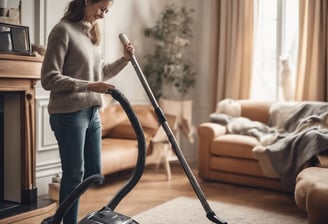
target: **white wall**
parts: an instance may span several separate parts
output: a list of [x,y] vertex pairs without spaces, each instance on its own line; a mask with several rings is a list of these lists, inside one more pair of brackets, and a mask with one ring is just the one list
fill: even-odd
[[[203,121],[207,120],[210,111],[211,93],[213,92],[210,83],[209,64],[210,34],[211,30],[210,25],[211,23],[209,14],[212,0],[169,0],[165,1],[155,0],[127,0],[123,1],[115,1],[115,2],[105,20],[105,37],[107,42],[105,44],[105,58],[109,61],[121,56],[122,48],[118,36],[121,33],[125,33],[135,45],[136,49],[136,56],[141,68],[144,62],[145,55],[153,53],[153,46],[151,40],[146,38],[143,32],[145,28],[153,26],[166,4],[184,5],[195,10],[193,14],[194,18],[194,39],[187,52],[188,58],[194,63],[196,71],[198,75],[196,85],[191,94],[193,101],[193,122],[195,126]],[[147,102],[148,99],[131,65],[118,76],[110,81],[120,88],[132,102]],[[194,163],[197,159],[197,150],[198,143],[195,129],[195,143],[191,144],[186,141],[182,141],[182,148],[188,161]]]
[[[202,122],[207,120],[210,112],[210,105],[211,99],[210,94],[212,91],[209,70],[209,58],[211,23],[209,14],[212,0],[168,0],[164,1],[158,0],[116,0],[105,19],[103,23],[104,30],[103,31],[103,52],[106,60],[110,61],[114,60],[122,55],[122,46],[117,35],[124,32],[136,46],[136,57],[142,68],[145,55],[152,53],[153,47],[151,41],[143,35],[143,30],[147,27],[153,26],[163,8],[167,4],[185,5],[189,8],[195,9],[194,16],[195,20],[194,39],[188,51],[188,58],[193,61],[195,70],[198,73],[196,85],[191,94],[193,101],[193,122],[195,126]],[[47,99],[48,93],[41,88],[39,84],[37,86],[37,144],[37,181],[39,194],[47,194],[47,184],[52,176],[60,170],[58,152],[51,133],[48,126],[48,120],[46,112]],[[45,44],[47,36],[52,27],[62,16],[65,8],[69,0],[23,0],[22,15],[22,24],[30,27],[30,35],[32,43]],[[149,102],[144,90],[141,85],[132,66],[130,65],[122,71],[120,75],[111,80],[127,97],[132,103],[144,103]],[[197,161],[197,148],[198,144],[196,131],[194,135],[196,141],[193,145],[182,139],[182,148],[186,157],[189,162],[194,163]]]

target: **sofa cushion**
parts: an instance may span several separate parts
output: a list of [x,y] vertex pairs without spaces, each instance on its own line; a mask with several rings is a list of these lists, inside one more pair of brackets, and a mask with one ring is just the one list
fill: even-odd
[[268,124],[269,122],[269,113],[270,107],[272,104],[272,102],[260,101],[243,100],[239,100],[239,102],[241,105],[241,115],[242,117],[246,117],[252,120],[257,121],[264,122],[262,123]]
[[112,128],[119,124],[123,122],[127,119],[127,117],[120,105],[116,104],[106,107],[105,107],[100,110],[100,114],[102,127],[102,136],[106,136],[111,129]]
[[[132,139],[136,139],[136,135],[134,130],[130,123],[122,123],[112,128],[108,131],[104,137],[109,138],[113,138]],[[146,139],[149,138],[150,138],[156,134],[157,129],[150,128],[148,127],[142,127]]]
[[234,134],[227,134],[225,135],[219,136],[215,138],[211,144],[210,148],[212,155],[231,157],[249,159],[256,160],[256,159],[253,154],[252,150],[255,146],[259,144],[259,142],[256,138],[249,136],[240,135]]
[[227,114],[233,117],[237,117],[241,116],[241,107],[237,100],[230,99],[226,99],[219,101],[216,107],[216,113],[222,113]]
[[[114,104],[103,108],[100,113],[102,125],[102,134],[103,138],[108,137],[131,139],[135,139],[135,134],[130,122],[125,112],[122,107],[118,104]],[[156,132],[159,127],[159,123],[157,119],[156,115],[151,105],[132,105],[132,108],[143,128],[146,136],[154,136]]]
[[102,173],[107,174],[126,169],[135,167],[136,162],[138,153],[137,146],[137,141],[135,140],[119,139],[107,138],[102,140]]
[[158,119],[156,115],[152,106],[150,105],[133,105],[133,109],[137,116],[139,120],[142,125],[142,127],[147,128],[156,129],[156,131],[159,127],[159,124]]

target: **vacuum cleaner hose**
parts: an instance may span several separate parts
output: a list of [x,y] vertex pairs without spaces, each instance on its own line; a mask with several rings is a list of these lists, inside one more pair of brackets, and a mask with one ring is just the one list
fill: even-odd
[[[146,151],[146,143],[144,133],[141,125],[128,100],[119,90],[115,89],[111,89],[106,92],[107,94],[111,94],[113,98],[119,102],[126,114],[135,132],[137,138],[138,144],[138,155],[135,169],[132,176],[128,181],[106,206],[97,212],[105,211],[114,210],[123,198],[133,189],[140,179],[144,170],[145,165]],[[104,178],[101,174],[93,175],[86,179],[73,190],[70,194],[60,205],[56,211],[55,215],[47,218],[43,220],[41,224],[60,224],[61,221],[66,212],[73,204],[88,188],[91,184],[95,183],[99,184],[103,182]],[[94,223],[92,222],[87,222],[88,223]]]
[[73,204],[92,184],[96,184],[98,185],[103,183],[104,177],[103,175],[97,174],[98,175],[93,175],[87,178],[72,191],[69,195],[60,205],[56,211],[55,215],[47,218],[42,221],[41,224],[60,224],[61,221],[66,211],[70,209]]
[[127,183],[114,197],[108,204],[107,207],[114,210],[120,202],[135,186],[139,181],[143,173],[145,165],[146,151],[146,142],[144,134],[143,129],[137,117],[127,99],[121,92],[116,89],[111,89],[107,93],[112,95],[112,97],[120,103],[128,118],[133,128],[137,138],[138,144],[138,156],[136,166],[134,170],[133,174],[130,179]]

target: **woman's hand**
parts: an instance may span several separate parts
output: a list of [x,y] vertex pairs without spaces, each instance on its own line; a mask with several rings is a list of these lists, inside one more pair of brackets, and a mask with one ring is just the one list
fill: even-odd
[[87,85],[87,90],[90,91],[91,91],[99,93],[104,93],[108,90],[111,89],[115,89],[115,86],[111,84],[104,82],[89,82]]
[[124,50],[123,52],[125,60],[129,61],[131,58],[131,54],[132,56],[135,52],[135,49],[133,44],[130,42],[126,45],[124,45]]

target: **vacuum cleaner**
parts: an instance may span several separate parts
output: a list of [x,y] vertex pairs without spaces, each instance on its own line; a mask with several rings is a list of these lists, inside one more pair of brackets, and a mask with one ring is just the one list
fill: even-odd
[[[119,102],[127,115],[137,137],[138,145],[138,155],[136,165],[134,170],[132,176],[125,185],[110,201],[107,205],[97,211],[90,213],[79,221],[79,224],[139,224],[137,221],[123,214],[118,213],[114,211],[116,207],[120,202],[135,186],[139,181],[145,168],[146,147],[145,138],[142,127],[129,102],[125,96],[118,89],[108,90],[107,94],[111,94],[113,98]],[[159,122],[163,128],[174,151],[193,189],[206,213],[207,218],[213,223],[222,224],[228,224],[227,222],[217,216],[210,206],[196,178],[191,170],[173,133],[168,123],[164,114],[152,92],[135,56],[132,53],[131,58],[131,63],[135,70],[142,85],[146,92],[153,107]],[[80,196],[93,184],[101,184],[105,178],[101,175],[93,175],[86,179],[74,189],[71,193],[60,205],[56,211],[55,215],[47,218],[42,221],[41,224],[60,224],[61,221],[65,213]],[[125,34],[120,34],[119,38],[124,46],[130,42]]]

